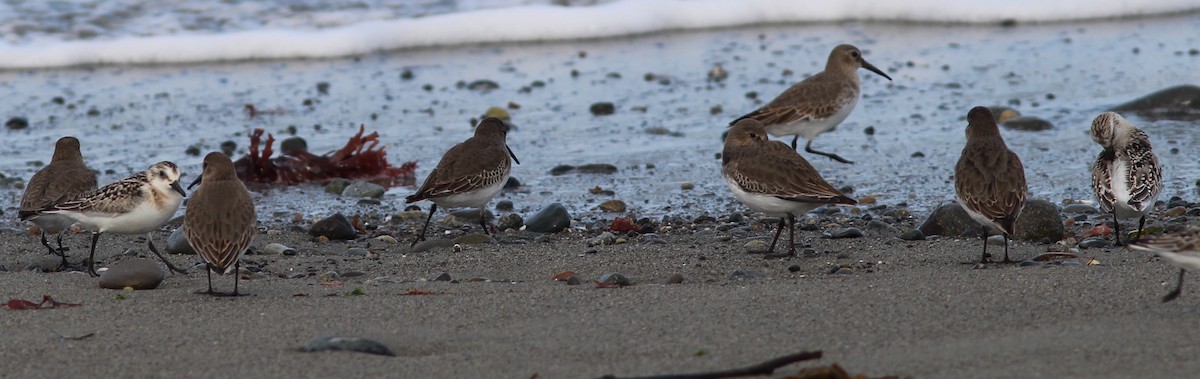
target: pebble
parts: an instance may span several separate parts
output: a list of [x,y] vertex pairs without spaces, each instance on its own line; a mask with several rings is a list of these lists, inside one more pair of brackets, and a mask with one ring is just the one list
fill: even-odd
[[745,243],[744,248],[747,253],[755,254],[766,253],[769,246],[765,240],[759,239],[755,239]]
[[280,243],[270,243],[261,250],[261,254],[266,255],[296,255],[296,250]]
[[677,274],[673,274],[667,279],[666,284],[680,284],[684,282],[684,276],[681,274],[675,273]]
[[632,285],[632,281],[627,277],[623,274],[614,272],[615,273],[610,273],[604,274],[599,277],[596,280],[598,284],[612,286],[627,286]]
[[524,225],[524,221],[520,215],[513,213],[514,214],[509,214],[501,218],[498,223],[497,227],[499,231],[503,231],[511,229],[515,230],[519,230]]
[[1053,128],[1053,125],[1048,121],[1032,116],[1019,116],[1007,120],[1001,123],[1001,126],[1011,130],[1028,131],[1045,131]]
[[374,183],[363,181],[354,181],[344,188],[340,195],[344,197],[353,198],[372,198],[377,199],[382,197],[386,190],[383,186]]
[[167,243],[165,247],[165,252],[172,254],[196,254],[196,252],[187,240],[182,227],[179,227],[174,230],[167,239]]
[[480,223],[481,214],[485,220],[492,220],[496,217],[490,210],[482,210],[478,208],[469,208],[451,212],[450,215],[455,217],[459,222],[476,224]]
[[99,287],[109,289],[122,289],[130,287],[136,290],[153,289],[160,285],[167,273],[153,260],[141,258],[129,258],[117,262],[109,266],[99,277]]
[[354,248],[350,248],[346,250],[341,253],[342,256],[364,256],[368,255],[369,251],[368,249],[355,247]]
[[399,243],[397,239],[389,235],[381,235],[373,239],[378,241],[390,244],[394,244]]
[[492,241],[492,237],[488,235],[480,233],[473,233],[465,235],[453,239],[453,242],[457,244],[472,245],[487,243]]
[[280,142],[280,152],[287,153],[295,151],[307,151],[307,142],[303,138],[299,137],[289,137]]
[[334,271],[329,271],[318,275],[318,281],[324,283],[337,281],[341,277],[338,272]]
[[616,238],[614,234],[610,232],[604,232],[596,237],[587,240],[586,243],[588,247],[606,245],[614,245]]
[[1075,214],[1092,214],[1099,213],[1098,209],[1092,205],[1079,203],[1074,203],[1065,206],[1061,209],[1062,213]]
[[1038,199],[1032,199],[1027,201],[1016,223],[1014,238],[1019,240],[1032,241],[1060,241],[1066,231],[1061,213],[1058,207],[1049,201]]
[[682,182],[680,186],[681,190],[692,190],[695,188],[695,184],[691,182]]
[[498,211],[510,212],[514,209],[514,205],[512,201],[508,200],[502,200],[496,203],[495,209]]
[[357,231],[350,222],[344,215],[339,213],[314,223],[309,230],[309,234],[315,237],[323,236],[331,240],[351,240],[357,237]]
[[1111,111],[1118,112],[1134,112],[1145,118],[1153,120],[1160,119],[1168,119],[1190,121],[1200,117],[1200,86],[1192,85],[1180,85],[1161,90],[1112,108]]
[[918,229],[913,229],[900,234],[900,238],[904,240],[913,241],[925,240],[925,234]]
[[19,130],[27,128],[29,125],[28,121],[24,118],[20,117],[13,117],[6,121],[5,126],[7,129],[14,130]]
[[1003,235],[992,235],[987,238],[987,244],[994,246],[1004,246],[1006,241]]
[[589,109],[593,115],[598,116],[610,115],[615,113],[615,107],[613,103],[609,102],[598,102],[592,104]]
[[1105,248],[1110,246],[1111,244],[1107,239],[1098,237],[1091,237],[1079,242],[1078,246],[1081,248]]
[[866,225],[867,229],[888,236],[893,236],[901,234],[900,230],[889,224],[885,222],[878,220],[870,220]]
[[412,247],[412,252],[417,253],[440,248],[446,248],[454,246],[455,242],[449,239],[438,238],[436,239],[431,239],[418,243]]
[[615,199],[602,202],[597,208],[605,212],[614,212],[619,213],[625,211],[627,207],[626,203],[620,200]]
[[376,341],[360,337],[345,337],[328,336],[324,337],[318,337],[310,341],[303,346],[302,350],[306,352],[335,351],[344,351],[357,352],[395,357],[396,355],[390,348],[383,344]]
[[577,276],[576,275],[572,275],[568,277],[567,277],[565,281],[566,285],[578,285],[582,284],[582,280]]
[[341,196],[345,188],[351,184],[350,180],[342,178],[335,178],[328,183],[325,187],[325,192]]
[[802,269],[801,268],[799,265],[790,265],[787,269],[788,271],[793,273],[798,272]]
[[[509,190],[514,189],[520,188],[522,185],[521,181],[515,177],[510,176],[503,187],[503,189]],[[511,201],[508,202],[511,204]]]
[[525,221],[526,226],[526,230],[534,232],[545,233],[558,233],[570,226],[571,222],[570,214],[562,204],[558,203],[554,203],[549,205]]
[[743,270],[739,269],[732,272],[729,279],[736,280],[760,280],[767,279],[768,276],[760,272],[748,270]]
[[452,281],[452,278],[450,274],[446,272],[440,272],[440,273],[434,276],[430,281],[443,281],[447,282]]
[[856,238],[861,237],[865,234],[862,230],[855,227],[844,228],[838,229],[826,234],[831,238],[835,239],[850,238]]
[[1162,213],[1168,217],[1177,217],[1185,215],[1188,211],[1186,207],[1181,206],[1177,206],[1167,210]]

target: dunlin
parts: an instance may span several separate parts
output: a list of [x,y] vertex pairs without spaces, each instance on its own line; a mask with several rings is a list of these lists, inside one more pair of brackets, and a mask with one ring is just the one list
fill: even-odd
[[486,117],[477,125],[474,135],[465,141],[454,146],[446,152],[416,193],[406,198],[406,204],[428,199],[433,202],[427,220],[420,236],[413,241],[412,245],[424,240],[429,223],[438,206],[449,207],[479,207],[481,211],[480,223],[486,234],[488,230],[485,218],[485,205],[502,189],[508,178],[513,162],[521,164],[506,144],[507,127],[500,119],[493,117]]
[[755,211],[781,216],[777,232],[768,250],[770,256],[785,226],[790,226],[788,255],[795,255],[796,251],[794,238],[795,216],[802,215],[815,208],[827,204],[855,205],[857,201],[844,195],[825,181],[810,163],[784,143],[768,140],[764,126],[754,119],[741,119],[731,128],[726,139],[722,155],[724,179],[736,198]]
[[825,156],[843,163],[854,163],[835,154],[813,150],[811,144],[817,135],[835,129],[837,125],[846,119],[855,107],[860,95],[860,80],[856,70],[865,68],[892,81],[889,76],[865,60],[857,47],[844,43],[834,48],[829,56],[824,70],[795,84],[764,106],[743,116],[734,122],[747,118],[756,120],[765,126],[765,130],[773,136],[794,135],[791,145],[794,150],[797,146],[797,139],[802,136],[808,140],[804,151]]
[[966,134],[966,143],[955,169],[955,187],[958,200],[966,212],[984,227],[982,263],[989,262],[987,251],[987,236],[1002,233],[1005,241],[1005,262],[1010,262],[1008,255],[1008,240],[1014,232],[1014,225],[1025,204],[1027,189],[1023,166],[1018,156],[1006,147],[992,112],[987,107],[975,107],[968,112]]
[[147,234],[147,243],[150,250],[156,255],[174,272],[185,273],[164,258],[155,247],[149,233],[165,224],[176,212],[185,194],[179,183],[180,173],[176,165],[168,160],[151,165],[147,170],[110,184],[85,197],[44,207],[38,213],[64,215],[86,226],[92,233],[92,238],[89,259],[89,274],[97,276],[94,265],[95,248],[101,233],[126,234]]
[[1094,141],[1104,148],[1091,169],[1093,191],[1103,211],[1112,213],[1114,220],[1114,244],[1120,247],[1120,220],[1125,219],[1138,219],[1138,232],[1133,241],[1140,239],[1144,223],[1163,187],[1161,166],[1152,150],[1148,135],[1116,113],[1106,111],[1094,119],[1091,128],[1091,135]]
[[1173,265],[1180,268],[1177,286],[1166,295],[1162,301],[1167,302],[1173,300],[1179,296],[1181,292],[1183,277],[1186,269],[1200,270],[1200,226],[1193,226],[1183,231],[1170,235],[1161,236],[1152,240],[1130,242],[1129,247],[1136,249],[1153,252],[1164,258]]
[[[58,202],[74,200],[94,192],[97,188],[96,174],[85,166],[80,150],[80,141],[73,137],[63,137],[58,140],[50,163],[34,174],[27,184],[20,205],[18,215],[21,221],[31,221],[41,229],[41,242],[51,253],[63,257],[60,268],[68,266],[66,250],[62,245],[62,232],[76,222],[72,219],[63,215],[49,214],[38,214],[39,210]],[[47,233],[55,235],[58,248],[51,247],[46,237]]]
[[[254,236],[257,222],[253,203],[249,192],[237,176],[233,163],[227,155],[214,151],[205,157],[202,174],[190,185],[189,189],[199,184],[200,188],[192,193],[184,218],[184,235],[191,245],[206,262],[208,281],[208,289],[205,293],[212,295],[227,295],[238,296],[238,277],[239,259],[249,246]],[[213,292],[211,277],[213,272],[223,275],[233,272],[234,276],[234,290],[228,294]]]

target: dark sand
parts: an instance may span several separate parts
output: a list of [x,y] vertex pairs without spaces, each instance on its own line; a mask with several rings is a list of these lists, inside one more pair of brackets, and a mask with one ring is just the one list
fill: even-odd
[[[368,243],[311,242],[306,235],[290,232],[262,240],[280,241],[302,250],[298,256],[246,256],[246,262],[264,263],[266,277],[240,282],[248,297],[217,298],[191,293],[206,286],[199,268],[186,275],[170,275],[158,290],[129,292],[100,289],[85,273],[3,272],[0,279],[6,297],[36,300],[45,294],[83,307],[4,312],[0,356],[4,377],[508,377],[595,377],[603,374],[644,375],[732,368],[799,351],[823,350],[823,364],[838,362],[853,372],[942,378],[1187,377],[1197,370],[1194,328],[1199,326],[1200,297],[1191,285],[1174,303],[1159,303],[1177,273],[1167,264],[1140,252],[1111,249],[1085,250],[1082,255],[1095,257],[1103,266],[1038,266],[992,265],[980,270],[965,262],[978,258],[978,240],[901,241],[893,238],[821,239],[816,232],[802,232],[818,254],[792,259],[767,259],[743,252],[744,239],[763,236],[761,232],[727,234],[703,229],[666,235],[666,245],[628,244],[588,248],[579,235],[558,234],[548,242],[517,245],[466,245],[460,253],[447,248],[413,254],[403,245],[370,244],[376,258],[339,256],[344,249]],[[394,358],[347,352],[302,353],[295,350],[313,337],[330,335],[363,336],[388,344],[400,355]],[[34,239],[6,231],[3,264],[11,270],[45,255]],[[622,272],[638,284],[614,289],[550,281],[550,276],[571,269],[587,282],[607,272]],[[317,275],[285,280],[275,275],[311,270],[315,273],[361,271],[342,286],[321,286]],[[127,248],[142,249],[132,238],[109,237],[98,254],[102,260]],[[1012,255],[1019,260],[1047,250],[1049,245],[1015,244]],[[732,280],[729,274],[738,269],[762,272],[768,279]],[[853,266],[853,274],[829,274],[832,264]],[[444,271],[462,283],[425,281]],[[61,340],[55,332],[69,336],[96,333],[86,340]],[[662,285],[671,274],[683,274],[683,284]],[[231,278],[217,277],[217,289],[229,289]],[[169,255],[177,263],[195,261],[195,256]],[[405,296],[411,290],[434,291],[435,295]],[[83,244],[85,235],[70,237],[72,245]],[[365,295],[346,294],[361,287]]]

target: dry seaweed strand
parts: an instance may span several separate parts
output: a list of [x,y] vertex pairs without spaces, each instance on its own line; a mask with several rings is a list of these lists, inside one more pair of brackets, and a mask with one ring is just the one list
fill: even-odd
[[415,184],[415,161],[406,162],[399,167],[392,166],[388,163],[385,148],[379,145],[378,132],[373,132],[364,136],[365,125],[361,125],[358,133],[349,139],[345,146],[331,154],[317,155],[304,151],[289,151],[272,158],[274,152],[273,147],[275,140],[272,134],[268,134],[265,143],[260,145],[264,130],[256,128],[250,136],[249,153],[235,162],[238,178],[245,182],[252,183],[290,185],[308,182],[323,182],[338,178],[366,180],[387,187],[410,186]]
[[728,370],[703,373],[689,374],[676,374],[656,376],[619,378],[612,375],[606,375],[600,378],[607,379],[715,379],[754,376],[772,375],[776,369],[798,362],[822,358],[822,351],[814,351],[812,352],[805,352],[783,356],[751,366]]

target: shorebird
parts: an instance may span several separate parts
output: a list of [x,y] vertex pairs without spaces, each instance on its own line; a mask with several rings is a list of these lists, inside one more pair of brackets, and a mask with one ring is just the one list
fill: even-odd
[[1116,113],[1107,111],[1096,117],[1092,122],[1091,135],[1094,141],[1104,148],[1091,169],[1093,191],[1103,212],[1111,212],[1114,218],[1114,245],[1120,246],[1120,220],[1138,218],[1138,231],[1133,241],[1139,240],[1147,216],[1153,211],[1153,206],[1163,187],[1161,166],[1152,150],[1148,135]]
[[983,226],[983,252],[980,263],[989,263],[987,251],[987,236],[995,234],[1003,234],[1005,243],[1005,263],[1010,262],[1008,255],[1008,240],[1014,232],[1014,225],[1025,204],[1027,189],[1023,166],[1018,156],[1007,147],[1000,133],[992,112],[987,107],[975,107],[970,110],[967,117],[966,143],[955,169],[955,187],[958,200],[969,216]]
[[786,224],[790,226],[788,255],[796,255],[794,232],[796,215],[802,215],[819,206],[827,204],[856,205],[857,201],[844,195],[825,181],[810,163],[791,148],[781,142],[768,140],[764,127],[756,120],[747,118],[738,121],[729,131],[722,154],[724,178],[735,197],[753,210],[781,217],[776,233],[768,250],[768,256],[773,256],[774,248]]
[[1136,241],[1129,243],[1129,247],[1140,250],[1153,252],[1164,258],[1172,265],[1180,268],[1177,286],[1162,299],[1163,302],[1168,302],[1178,297],[1181,293],[1183,279],[1186,269],[1200,270],[1200,226],[1193,226],[1178,233],[1171,235],[1161,236],[1152,240],[1138,242]]
[[[257,221],[254,206],[249,192],[237,176],[233,163],[229,157],[219,152],[212,152],[205,156],[202,173],[187,189],[200,185],[200,189],[193,191],[184,216],[184,236],[205,262],[209,289],[201,294],[239,296],[238,285],[240,258],[249,246],[255,234]],[[221,275],[234,273],[234,288],[231,294],[213,292],[211,277],[213,271]]]
[[892,81],[889,76],[865,60],[857,47],[846,43],[834,48],[829,56],[824,70],[793,85],[767,104],[734,121],[731,126],[742,119],[753,119],[761,123],[772,136],[794,135],[791,145],[794,150],[797,146],[798,138],[802,136],[808,140],[804,151],[825,156],[842,163],[854,163],[835,154],[813,150],[811,144],[817,135],[834,129],[845,120],[855,107],[860,95],[860,80],[856,70],[864,68]]
[[[63,215],[49,214],[39,214],[38,211],[57,202],[74,200],[94,192],[97,188],[96,175],[84,163],[80,150],[80,143],[78,139],[69,136],[58,139],[50,163],[33,175],[27,184],[21,200],[18,216],[21,221],[31,221],[41,229],[41,242],[52,254],[62,256],[61,269],[68,266],[66,250],[62,245],[62,233],[76,222],[72,219]],[[47,234],[56,235],[58,248],[52,247],[46,238]]]
[[479,207],[481,212],[480,223],[486,234],[488,229],[484,215],[486,211],[484,207],[502,188],[507,181],[513,162],[521,163],[506,144],[507,127],[500,119],[493,117],[486,117],[477,125],[474,135],[465,141],[454,146],[447,151],[416,193],[406,198],[406,204],[428,199],[433,202],[423,230],[419,237],[413,241],[412,246],[425,239],[429,223],[438,206],[449,207]]
[[177,210],[185,194],[179,183],[180,172],[174,162],[164,161],[154,164],[144,171],[105,186],[88,196],[47,206],[39,210],[39,214],[56,214],[66,216],[86,226],[92,233],[88,272],[93,276],[97,276],[94,265],[95,249],[100,235],[107,232],[126,235],[147,234],[148,248],[163,261],[172,272],[186,273],[173,265],[158,252],[149,233],[165,224]]

